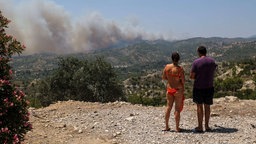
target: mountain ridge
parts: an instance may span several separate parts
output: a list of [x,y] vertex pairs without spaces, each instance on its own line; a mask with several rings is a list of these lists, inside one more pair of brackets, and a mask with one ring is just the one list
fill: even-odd
[[48,75],[48,71],[49,72],[57,67],[57,61],[58,57],[67,57],[71,56],[80,58],[91,59],[95,59],[95,57],[102,57],[113,66],[116,68],[125,69],[132,69],[136,69],[136,71],[143,70],[143,68],[147,68],[145,70],[157,69],[159,70],[167,63],[171,62],[170,56],[172,52],[177,51],[181,54],[181,58],[180,62],[190,64],[197,56],[196,48],[200,45],[205,45],[208,49],[208,55],[215,58],[217,62],[232,61],[238,61],[242,59],[252,58],[256,56],[256,38],[226,38],[214,37],[210,38],[196,37],[190,39],[174,41],[157,40],[155,41],[141,41],[134,44],[123,47],[119,47],[99,50],[92,51],[89,53],[81,53],[61,55],[53,54],[50,53],[44,54],[27,55],[15,56],[12,64],[16,72],[18,77],[23,75],[29,73],[33,75],[38,78],[44,73],[43,75]]

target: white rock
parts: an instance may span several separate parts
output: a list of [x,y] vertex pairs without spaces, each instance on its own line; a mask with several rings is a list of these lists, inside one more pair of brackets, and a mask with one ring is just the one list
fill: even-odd
[[134,119],[134,117],[132,116],[125,119],[125,120],[129,121],[133,121]]
[[238,101],[238,98],[234,96],[226,96],[225,99],[227,102],[234,102]]

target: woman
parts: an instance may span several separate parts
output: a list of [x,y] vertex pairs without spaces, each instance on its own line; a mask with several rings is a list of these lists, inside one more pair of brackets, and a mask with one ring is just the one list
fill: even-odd
[[171,64],[167,64],[164,69],[163,72],[162,78],[163,80],[167,80],[167,84],[166,86],[167,90],[166,94],[167,102],[167,106],[165,116],[165,122],[166,126],[164,130],[162,131],[168,131],[170,130],[169,125],[169,123],[170,113],[174,102],[175,104],[175,113],[174,111],[176,126],[176,132],[180,132],[181,130],[179,126],[180,118],[180,113],[182,110],[184,102],[184,83],[185,79],[184,75],[184,71],[182,67],[178,65],[180,58],[179,54],[177,52],[173,52],[175,53],[172,53],[172,59],[173,63]]

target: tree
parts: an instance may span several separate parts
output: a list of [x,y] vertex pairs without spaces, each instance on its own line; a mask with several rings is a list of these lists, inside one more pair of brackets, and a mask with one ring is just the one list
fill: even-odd
[[25,46],[21,45],[21,43],[12,37],[6,34],[5,29],[9,27],[7,26],[10,21],[2,15],[0,10],[0,142],[1,144],[14,143],[14,144],[22,142],[27,131],[31,130],[31,125],[29,122],[28,101],[25,100],[25,95],[22,91],[17,89],[14,84],[11,83],[12,77],[12,72],[11,67],[8,63],[11,61],[12,55],[19,54],[24,50]]
[[[235,95],[235,94],[238,90],[242,88],[243,84],[243,80],[241,78],[233,77],[231,78],[226,78],[225,80],[221,79],[217,79],[214,81],[215,89],[217,93],[216,94],[220,93],[227,94],[228,92],[232,92],[229,94]],[[218,95],[217,97],[219,97]]]
[[59,58],[58,67],[58,68],[51,78],[50,79],[50,90],[53,101],[58,101],[58,100],[62,101],[71,99],[75,100],[79,100],[76,97],[78,92],[79,92],[76,88],[77,85],[80,85],[74,83],[74,79],[73,78],[76,74],[77,70],[78,72],[80,67],[81,68],[83,64],[77,59],[72,57],[67,57],[69,58]]
[[27,94],[27,98],[30,102],[30,106],[33,107],[38,108],[43,106],[47,106],[51,104],[52,100],[49,94],[50,88],[49,83],[47,79],[34,79],[27,87],[27,91],[26,89]]
[[101,58],[99,57],[97,57],[95,62],[91,64],[90,71],[91,73],[89,74],[93,77],[91,77],[93,86],[93,96],[97,101],[104,102],[114,101],[123,98],[122,88],[118,84],[116,77],[116,74],[112,66]]
[[50,79],[50,93],[52,93],[48,95],[52,97],[53,101],[73,100],[77,100],[95,102],[109,102],[119,100],[123,100],[124,96],[122,88],[118,83],[117,79],[116,74],[112,66],[101,58],[96,58],[96,61],[89,62],[86,60],[80,60],[77,58],[71,57],[66,58],[60,58],[58,64],[58,68],[54,74]]

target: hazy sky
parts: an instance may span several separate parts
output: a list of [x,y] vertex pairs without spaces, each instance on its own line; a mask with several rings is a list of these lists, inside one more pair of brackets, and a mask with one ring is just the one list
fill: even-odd
[[181,38],[186,37],[195,37],[199,36],[206,37],[211,37],[215,36],[224,37],[248,37],[256,34],[256,0],[71,0],[54,0],[56,4],[61,6],[74,17],[81,16],[93,12],[99,12],[104,18],[122,23],[134,20],[138,27],[142,28],[146,31],[173,37]]
[[87,51],[92,49],[105,48],[115,45],[121,42],[128,42],[137,39],[143,39],[152,40],[162,38],[168,40],[184,39],[194,37],[226,37],[230,38],[237,37],[249,37],[256,34],[256,12],[255,8],[256,4],[256,0],[0,0],[0,9],[6,17],[12,21],[8,30],[8,32],[16,37],[28,47],[26,51],[28,53],[48,52],[63,53]]

